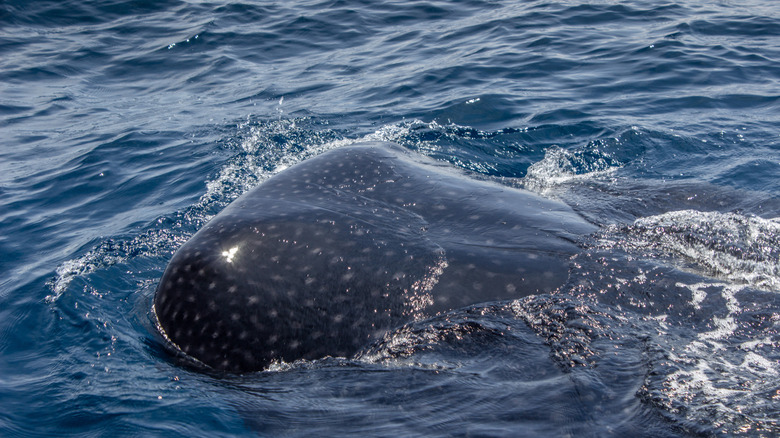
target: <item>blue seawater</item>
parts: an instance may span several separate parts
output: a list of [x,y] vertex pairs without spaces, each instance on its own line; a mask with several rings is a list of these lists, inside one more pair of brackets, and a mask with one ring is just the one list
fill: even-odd
[[[412,1],[37,0],[3,0],[0,9],[0,435],[5,436],[636,436],[776,436],[780,431],[780,9],[775,0],[561,1]],[[358,356],[288,364],[241,376],[210,375],[183,365],[164,349],[150,311],[156,284],[174,250],[230,201],[280,170],[325,150],[369,139],[391,140],[481,177],[564,201],[600,229],[583,240],[566,284],[551,294],[469,307],[400,328],[387,343],[368,346]]]

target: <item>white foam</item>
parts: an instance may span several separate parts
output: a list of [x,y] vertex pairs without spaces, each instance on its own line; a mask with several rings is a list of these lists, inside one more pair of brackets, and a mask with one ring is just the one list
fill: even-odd
[[700,333],[685,346],[669,351],[668,359],[677,365],[677,370],[665,377],[660,390],[668,401],[666,407],[673,411],[680,405],[686,406],[685,416],[694,421],[708,423],[717,418],[718,423],[712,426],[727,431],[736,430],[750,422],[765,423],[761,419],[753,418],[746,423],[745,416],[758,409],[757,402],[760,393],[775,390],[777,378],[780,373],[780,363],[764,356],[760,349],[766,345],[774,345],[771,337],[740,343],[733,341],[737,336],[738,324],[735,317],[743,310],[735,295],[743,289],[732,284],[718,283],[699,283],[688,285],[678,283],[677,287],[689,287],[693,296],[701,295],[696,292],[708,289],[710,294],[719,292],[725,303],[727,314],[723,316],[712,315],[712,330]]
[[[701,309],[701,304],[707,296],[707,294],[704,288],[692,288],[692,298],[690,302],[692,306],[696,309]],[[689,287],[686,284],[678,282],[676,286],[681,288],[684,287]]]
[[62,295],[72,281],[76,278],[87,275],[95,271],[107,261],[115,263],[119,261],[119,257],[115,257],[105,260],[98,256],[95,251],[90,251],[81,257],[71,260],[66,261],[56,268],[56,278],[49,283],[52,293],[45,297],[46,303],[53,303]]
[[[573,153],[555,146],[546,150],[544,159],[531,165],[522,181],[523,188],[542,194],[548,194],[559,186],[611,175],[619,168],[612,166],[603,158],[599,158],[589,163],[585,163]],[[584,168],[584,170],[578,170],[578,166]]]
[[185,235],[170,229],[161,229],[148,231],[129,240],[107,240],[88,252],[77,258],[65,261],[56,268],[56,277],[46,283],[53,292],[44,298],[47,303],[53,303],[65,292],[73,280],[89,275],[99,270],[125,261],[137,255],[153,256],[164,252],[168,252],[182,244],[186,239]]
[[780,291],[780,224],[777,220],[746,216],[734,213],[704,212],[692,210],[681,210],[638,219],[628,228],[613,226],[603,237],[602,243],[610,246],[621,245],[633,248],[650,248],[677,254],[695,263],[710,273],[737,283],[774,291]]

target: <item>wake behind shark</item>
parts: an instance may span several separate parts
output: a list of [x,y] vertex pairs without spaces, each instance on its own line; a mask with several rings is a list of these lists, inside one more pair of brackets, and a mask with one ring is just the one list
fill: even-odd
[[576,237],[596,230],[565,205],[524,191],[469,178],[440,163],[405,150],[393,143],[371,142],[333,150],[289,168],[237,199],[209,222],[176,252],[160,281],[153,305],[162,333],[176,348],[214,369],[235,372],[260,371],[276,360],[318,359],[328,356],[348,357],[403,324],[441,312],[483,302],[512,299],[553,290],[567,279],[569,257],[577,252]]

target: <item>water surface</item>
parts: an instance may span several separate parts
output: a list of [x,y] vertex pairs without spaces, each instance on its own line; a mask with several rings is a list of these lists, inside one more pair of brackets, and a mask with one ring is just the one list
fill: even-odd
[[[341,435],[619,436],[774,435],[780,432],[779,360],[780,288],[780,13],[773,1],[522,1],[328,1],[256,2],[192,1],[8,1],[0,5],[0,358],[0,431],[3,436],[248,435],[292,436]],[[175,249],[232,200],[274,174],[320,152],[365,140],[389,140],[487,179],[565,202],[600,230],[582,240],[566,284],[550,294],[469,307],[398,329],[386,342],[368,345],[356,356],[290,364],[243,376],[211,375],[189,367],[164,350],[149,312],[156,284]]]

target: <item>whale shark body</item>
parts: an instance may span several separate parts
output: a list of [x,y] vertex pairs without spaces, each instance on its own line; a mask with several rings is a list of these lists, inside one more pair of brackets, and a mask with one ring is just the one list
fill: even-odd
[[512,299],[553,290],[567,280],[569,258],[578,251],[577,238],[596,229],[565,205],[521,190],[470,178],[443,164],[390,143],[374,142],[335,149],[291,167],[240,197],[211,220],[176,252],[164,273],[154,299],[154,309],[162,334],[180,351],[213,369],[238,373],[262,370],[275,361],[312,360],[328,356],[349,357],[394,329],[412,321],[473,304]]

